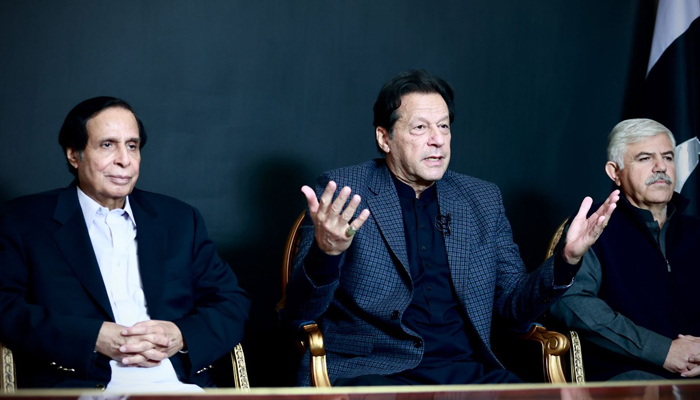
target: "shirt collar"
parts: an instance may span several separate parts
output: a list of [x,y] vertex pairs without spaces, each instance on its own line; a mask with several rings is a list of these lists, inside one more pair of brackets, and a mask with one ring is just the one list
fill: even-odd
[[[105,213],[109,212],[108,208],[102,206],[83,192],[78,186],[76,186],[78,195],[78,199],[82,210],[86,225],[89,229],[93,222],[99,210]],[[130,206],[129,197],[128,195],[125,200],[125,204],[123,210],[127,215],[129,220],[131,221],[134,227],[136,227],[136,225],[132,210]]]
[[[644,209],[639,208],[631,204],[628,199],[624,198],[624,196],[621,196],[621,200],[625,201],[633,211],[637,217],[647,224],[656,222],[651,211]],[[666,210],[667,219],[666,220],[666,224],[672,217],[676,211],[676,206],[671,201],[667,203]]]
[[419,201],[422,203],[429,203],[433,201],[436,197],[436,185],[434,184],[429,187],[422,192],[420,198],[416,199],[416,192],[412,187],[405,183],[401,181],[392,173],[391,175],[398,194],[402,198],[406,198]]

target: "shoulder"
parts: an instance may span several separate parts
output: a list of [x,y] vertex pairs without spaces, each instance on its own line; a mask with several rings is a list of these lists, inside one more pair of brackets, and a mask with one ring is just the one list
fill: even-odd
[[316,185],[317,190],[322,191],[330,180],[337,182],[338,190],[345,186],[351,187],[355,192],[364,190],[373,179],[377,173],[382,174],[385,170],[388,177],[389,175],[384,159],[375,159],[359,164],[335,169],[324,172],[317,180]]
[[340,177],[350,179],[361,179],[364,177],[369,178],[376,171],[382,168],[385,168],[386,163],[381,159],[375,159],[359,164],[335,169],[324,172],[324,175],[332,177]]
[[130,202],[134,202],[145,208],[150,207],[157,211],[178,212],[186,212],[190,213],[196,209],[187,203],[173,197],[162,194],[147,191],[139,189],[134,189],[132,193],[129,196]]
[[39,193],[21,196],[8,201],[2,204],[1,210],[5,213],[21,216],[26,214],[41,215],[45,211],[50,214],[54,212],[54,206],[57,204],[60,194],[65,191],[71,189],[76,190],[74,187],[70,186]]
[[439,182],[441,192],[468,202],[491,202],[489,201],[501,202],[501,195],[500,190],[496,184],[478,178],[448,170]]

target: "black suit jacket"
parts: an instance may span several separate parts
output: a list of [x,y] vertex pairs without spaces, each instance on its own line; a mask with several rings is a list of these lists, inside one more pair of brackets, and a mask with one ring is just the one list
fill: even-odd
[[[108,357],[94,351],[99,330],[104,321],[115,321],[77,196],[75,184],[66,188],[19,198],[4,204],[0,217],[0,340],[8,345],[17,355],[18,383],[21,387],[47,387],[56,386],[87,387],[107,384],[111,376]],[[207,367],[241,341],[249,307],[248,295],[238,286],[236,277],[228,265],[219,258],[198,211],[189,205],[169,197],[135,189],[129,199],[137,226],[139,268],[150,319],[173,321],[181,331],[188,347],[188,355],[178,354],[171,359],[180,380],[208,387],[212,384],[209,371],[197,372]]]

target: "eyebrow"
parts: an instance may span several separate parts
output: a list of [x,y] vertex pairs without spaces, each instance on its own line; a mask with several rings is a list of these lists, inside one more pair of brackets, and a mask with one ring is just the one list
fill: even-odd
[[[121,141],[115,137],[106,137],[108,138],[104,138],[99,142],[101,143],[110,142],[114,143],[118,143]],[[126,143],[131,142],[140,143],[140,137],[132,137],[134,138],[129,138],[125,140]]]
[[[642,156],[652,156],[656,153],[650,152],[639,152],[641,153],[637,153],[634,158],[636,159]],[[667,155],[675,155],[674,151],[672,150],[671,150],[661,153],[662,156]]]

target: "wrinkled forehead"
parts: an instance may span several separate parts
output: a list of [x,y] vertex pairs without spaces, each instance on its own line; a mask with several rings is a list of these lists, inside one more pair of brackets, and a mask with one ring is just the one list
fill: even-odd
[[633,157],[640,152],[647,153],[660,153],[658,154],[674,153],[675,150],[667,134],[661,132],[656,135],[642,138],[641,139],[627,144],[625,154],[629,157]]

